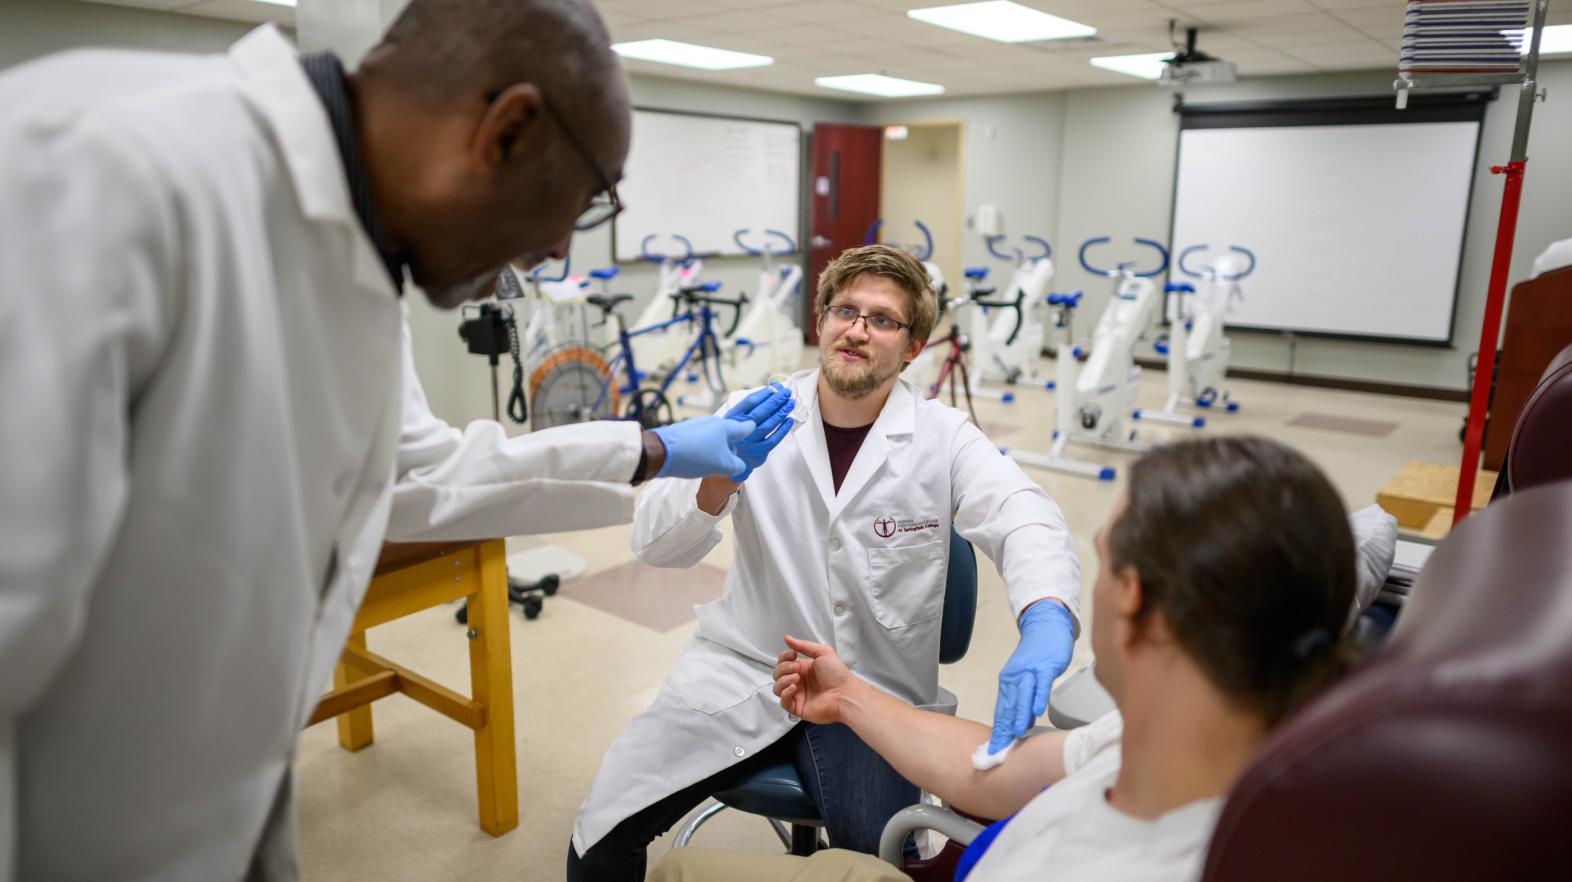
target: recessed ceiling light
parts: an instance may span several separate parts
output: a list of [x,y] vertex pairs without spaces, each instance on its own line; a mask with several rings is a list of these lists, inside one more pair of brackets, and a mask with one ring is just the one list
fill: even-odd
[[907,10],[910,18],[972,35],[1009,43],[1061,39],[1090,36],[1096,33],[1095,28],[1005,0],[986,1]]
[[1118,73],[1143,79],[1156,80],[1161,76],[1166,60],[1173,56],[1171,52],[1092,57],[1089,63],[1096,67]]
[[820,77],[815,79],[816,85],[827,88],[868,94],[884,97],[902,97],[939,94],[945,91],[942,85],[876,74],[849,75]]
[[664,39],[651,39],[614,44],[611,48],[622,56],[647,61],[711,70],[726,70],[770,65],[774,62],[772,57]]
[[[1546,26],[1541,37],[1540,56],[1572,53],[1572,25]],[[1502,31],[1505,36],[1514,37],[1521,33],[1522,37],[1522,50],[1525,55],[1528,51],[1533,37],[1533,28]]]
[[255,0],[259,2],[282,6],[293,7],[297,6],[297,0]]

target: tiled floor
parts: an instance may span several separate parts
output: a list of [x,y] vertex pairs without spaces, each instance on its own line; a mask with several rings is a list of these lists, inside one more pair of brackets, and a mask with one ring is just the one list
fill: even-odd
[[[575,602],[572,582],[530,623],[514,612],[512,622],[522,822],[517,830],[495,840],[476,827],[472,743],[469,731],[397,695],[376,703],[377,743],[355,755],[338,749],[333,725],[319,725],[303,734],[297,761],[300,835],[306,878],[318,882],[560,879],[574,813],[606,747],[628,718],[647,705],[695,627],[691,620],[666,630],[634,623],[624,613]],[[1351,509],[1369,504],[1380,486],[1409,460],[1451,463],[1458,458],[1457,428],[1463,405],[1238,381],[1231,385],[1240,413],[1211,415],[1207,430],[1260,434],[1295,445],[1325,468]],[[983,561],[977,629],[970,654],[942,672],[942,683],[960,697],[960,714],[985,720],[992,711],[995,675],[1014,645],[1014,631],[998,575]],[[435,609],[374,630],[368,635],[372,649],[461,691],[468,691],[467,640],[448,609]],[[1029,470],[1063,508],[1083,562],[1083,591],[1095,573],[1091,536],[1110,508],[1119,485]],[[1009,427],[1009,446],[1046,448],[1054,396],[1038,388],[1023,388],[1015,403],[976,402],[983,425]],[[632,585],[628,551],[626,526],[549,538],[589,561],[585,580]],[[706,826],[695,842],[709,846],[764,851],[778,846],[764,821],[727,811]],[[1387,435],[1289,424],[1306,413],[1396,426]],[[1143,404],[1156,407],[1164,397],[1164,377],[1150,371],[1144,381]],[[728,539],[705,562],[723,571],[731,561]],[[1163,440],[1195,431],[1143,426],[1147,437]],[[1085,455],[1119,466],[1130,460],[1126,454],[1094,452]],[[652,862],[669,848],[670,833],[651,848]],[[636,589],[647,594],[659,586],[641,579]],[[687,587],[677,604],[694,603]],[[543,540],[514,539],[520,548]]]

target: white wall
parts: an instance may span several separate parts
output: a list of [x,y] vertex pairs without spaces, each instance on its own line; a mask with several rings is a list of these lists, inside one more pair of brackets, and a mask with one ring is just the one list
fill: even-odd
[[993,267],[995,276],[1007,273],[1007,265],[989,256],[972,224],[978,205],[999,206],[1004,220],[1004,232],[1013,238],[1028,234],[1042,236],[1054,244],[1056,266],[1060,258],[1058,220],[1066,92],[968,98],[938,99],[881,103],[867,108],[865,118],[871,125],[940,120],[963,122],[966,227],[963,233],[961,263],[966,266],[985,265]]

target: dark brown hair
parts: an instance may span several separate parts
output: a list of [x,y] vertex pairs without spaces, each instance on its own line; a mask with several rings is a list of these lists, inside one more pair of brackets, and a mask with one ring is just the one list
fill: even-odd
[[815,322],[821,318],[834,296],[849,287],[857,277],[866,274],[891,278],[906,295],[908,311],[906,319],[910,324],[910,339],[926,341],[937,319],[938,303],[926,270],[920,261],[904,250],[884,245],[869,245],[846,250],[829,263],[819,276],[815,304]]
[[1159,609],[1178,643],[1220,690],[1273,725],[1347,668],[1341,633],[1355,593],[1355,551],[1344,505],[1324,474],[1302,454],[1272,440],[1235,436],[1191,441],[1163,447],[1141,458],[1131,467],[1126,508],[1111,528],[1107,542],[1115,571],[1133,568],[1143,590],[1142,616]]

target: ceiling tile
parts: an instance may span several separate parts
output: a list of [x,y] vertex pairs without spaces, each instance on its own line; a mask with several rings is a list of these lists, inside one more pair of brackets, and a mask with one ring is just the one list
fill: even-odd
[[1226,24],[1257,18],[1319,12],[1306,0],[1248,0],[1244,2],[1224,2],[1210,3],[1197,0],[1179,0],[1168,5],[1184,13],[1214,24]]

